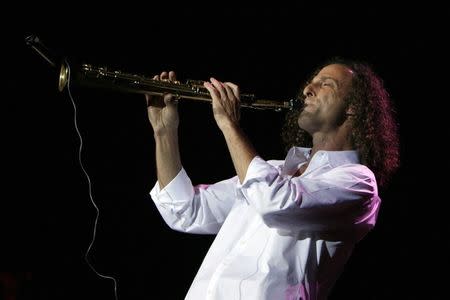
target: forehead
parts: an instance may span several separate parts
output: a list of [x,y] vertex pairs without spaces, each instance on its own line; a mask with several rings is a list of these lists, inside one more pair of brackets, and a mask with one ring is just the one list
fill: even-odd
[[326,66],[320,70],[318,74],[314,77],[319,78],[324,77],[328,77],[332,78],[345,85],[350,83],[352,79],[353,71],[349,68],[344,65],[338,64],[332,64]]

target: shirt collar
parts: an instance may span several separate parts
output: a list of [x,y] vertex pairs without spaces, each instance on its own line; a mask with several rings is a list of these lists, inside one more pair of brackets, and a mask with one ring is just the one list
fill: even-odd
[[[308,173],[324,165],[328,164],[332,167],[335,167],[346,164],[359,164],[359,158],[357,150],[333,151],[318,150],[313,156],[310,160],[308,167],[305,171],[304,174]],[[307,162],[310,157],[312,148],[292,147],[287,153],[283,168],[285,173],[289,174],[295,172],[299,166]]]

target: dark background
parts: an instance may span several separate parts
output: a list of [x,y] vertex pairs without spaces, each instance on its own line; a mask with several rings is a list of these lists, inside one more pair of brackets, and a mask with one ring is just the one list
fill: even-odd
[[[33,293],[35,299],[114,299],[113,282],[96,276],[83,259],[92,238],[96,211],[89,197],[88,184],[78,162],[79,139],[74,126],[74,110],[68,94],[57,91],[58,70],[52,68],[24,43],[24,37],[34,33],[50,48],[77,61],[150,76],[165,70],[176,70],[181,81],[188,79],[207,80],[210,76],[239,84],[242,90],[265,98],[282,100],[292,98],[301,84],[318,64],[331,57],[340,56],[368,61],[382,78],[393,99],[397,111],[401,137],[401,166],[388,189],[382,192],[383,203],[376,228],[359,244],[329,299],[443,299],[448,283],[449,226],[446,217],[445,172],[448,167],[444,108],[448,92],[448,72],[443,66],[448,55],[442,48],[449,35],[445,28],[449,14],[436,7],[405,7],[395,10],[379,6],[341,7],[325,5],[308,5],[235,7],[223,2],[213,6],[167,4],[130,10],[113,4],[97,11],[87,4],[47,9],[37,6],[26,6],[4,11],[11,14],[12,21],[3,21],[3,122],[3,161],[0,272],[27,272],[19,277],[18,299],[26,299]],[[172,231],[166,226],[148,195],[155,182],[154,143],[143,96],[90,89],[72,90],[77,109],[77,121],[83,140],[82,160],[92,182],[92,195],[100,211],[96,239],[89,256],[98,272],[117,278],[119,299],[183,299],[214,237],[184,234]],[[180,103],[180,142],[183,165],[195,183],[210,183],[233,176],[234,171],[224,140],[215,123],[209,105]],[[278,113],[243,110],[241,124],[262,157],[268,159],[285,157],[279,134],[284,115]]]

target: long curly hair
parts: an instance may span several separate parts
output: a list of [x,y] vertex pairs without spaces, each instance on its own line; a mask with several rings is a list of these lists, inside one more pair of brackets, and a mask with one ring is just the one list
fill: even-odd
[[[353,127],[351,139],[354,147],[359,153],[360,162],[370,168],[374,173],[379,187],[384,187],[399,166],[399,145],[398,128],[395,116],[395,111],[391,102],[390,96],[385,88],[382,80],[367,63],[347,60],[340,58],[333,58],[316,69],[310,78],[311,80],[324,67],[331,64],[341,64],[349,68],[354,72],[350,91],[344,100],[347,106],[352,108],[354,112]],[[287,113],[281,136],[287,150],[293,146],[312,147],[312,139],[309,133],[299,127],[297,121],[301,109]],[[303,87],[298,94],[299,101],[303,104]]]

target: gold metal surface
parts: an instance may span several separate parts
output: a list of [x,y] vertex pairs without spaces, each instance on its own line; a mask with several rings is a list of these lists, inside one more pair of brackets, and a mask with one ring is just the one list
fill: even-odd
[[[74,74],[69,74],[69,67],[64,63],[62,64],[59,79],[59,90],[63,91],[68,84],[70,75],[70,84],[74,83],[80,85],[110,89],[123,92],[130,93],[150,94],[160,96],[169,93],[173,94],[178,99],[185,99],[206,102],[211,102],[212,100],[208,91],[203,85],[203,81],[195,80],[187,80],[184,84],[178,81],[162,80],[155,80],[144,76],[110,70],[105,67],[96,67],[88,64],[84,64],[79,68],[75,70]],[[285,101],[278,101],[262,99],[256,99],[253,94],[240,94],[241,107],[246,107],[255,109],[280,111],[287,110],[291,110],[297,106],[297,100],[293,99]]]

